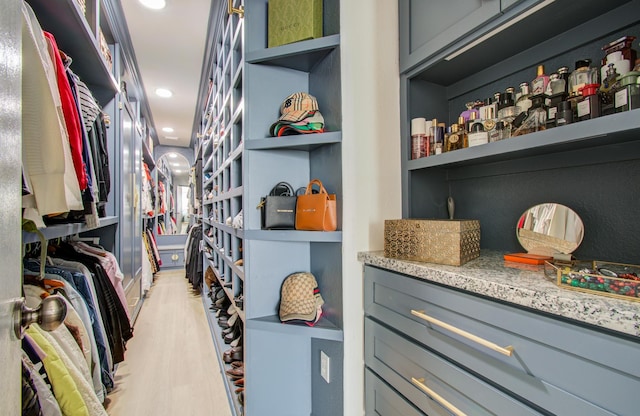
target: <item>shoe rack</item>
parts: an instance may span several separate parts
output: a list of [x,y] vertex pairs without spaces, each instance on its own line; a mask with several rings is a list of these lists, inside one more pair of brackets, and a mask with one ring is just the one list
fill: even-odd
[[[203,165],[204,270],[211,265],[221,288],[211,289],[204,298],[221,363],[227,376],[228,393],[237,414],[258,415],[342,415],[343,322],[342,307],[342,132],[340,34],[339,0],[323,1],[323,37],[267,49],[268,0],[234,0],[233,9],[244,8],[243,16],[222,10],[209,54],[212,68],[212,80],[209,92],[201,126]],[[338,230],[333,232],[313,232],[289,230],[262,230],[257,205],[277,182],[286,181],[297,189],[315,178],[321,179],[328,192],[338,195]],[[280,323],[278,315],[280,288],[287,275],[298,270],[314,273],[325,301],[322,319],[313,327]],[[316,97],[325,122],[325,133],[280,137],[269,137],[269,127],[279,116],[280,105],[287,96],[301,90]],[[242,395],[236,393],[238,370],[226,361],[233,352],[223,341],[225,320],[217,320],[227,314],[226,325],[236,311],[241,324],[242,370]],[[328,375],[321,371],[321,355],[327,358]],[[234,219],[242,211],[243,227],[234,227]],[[225,294],[228,302],[215,299]]]
[[244,398],[239,373],[243,367],[238,367],[243,361],[243,335],[245,323],[242,210],[243,206],[243,176],[242,172],[243,156],[243,19],[236,14],[227,14],[225,9],[223,13],[212,13],[210,40],[211,48],[204,57],[209,59],[210,77],[202,87],[207,91],[200,129],[198,150],[201,154],[203,167],[202,207],[203,219],[203,266],[205,284],[203,290],[203,300],[220,365],[225,375],[225,384],[233,415],[242,415]]

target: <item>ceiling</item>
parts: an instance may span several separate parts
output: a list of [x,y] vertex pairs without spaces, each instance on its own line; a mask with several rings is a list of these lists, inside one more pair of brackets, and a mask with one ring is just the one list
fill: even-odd
[[[159,10],[148,9],[137,0],[121,0],[140,76],[151,113],[159,145],[189,147],[195,134],[193,129],[201,83],[201,76],[207,36],[209,14],[212,0],[166,0],[166,7]],[[174,95],[169,98],[158,97],[154,91],[158,88],[168,88]],[[163,132],[164,127],[173,128],[173,132]]]

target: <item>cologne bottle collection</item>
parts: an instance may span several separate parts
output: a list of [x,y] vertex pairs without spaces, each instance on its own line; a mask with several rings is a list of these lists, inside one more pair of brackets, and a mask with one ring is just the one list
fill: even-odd
[[537,65],[535,78],[528,82],[522,82],[517,90],[511,86],[502,92],[496,92],[493,97],[466,103],[457,121],[448,125],[436,119],[417,118],[411,119],[411,160],[464,148],[476,146],[551,128],[615,113],[640,108],[640,60],[632,46],[635,36],[626,36],[602,46],[605,56],[598,64],[589,59],[581,59],[575,62],[574,69],[564,66],[548,76],[545,72],[545,65]]

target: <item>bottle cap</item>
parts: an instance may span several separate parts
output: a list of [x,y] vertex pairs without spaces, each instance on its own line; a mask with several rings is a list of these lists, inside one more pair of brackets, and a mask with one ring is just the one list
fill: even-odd
[[537,70],[537,76],[540,76],[544,75],[544,65],[538,65]]
[[569,68],[565,66],[561,67],[557,70],[558,74],[567,74],[569,72]]
[[424,135],[426,131],[425,130],[425,125],[426,119],[424,118],[415,118],[411,120],[411,135],[420,135],[420,134]]
[[464,125],[465,123],[464,116],[463,118],[462,116],[458,118],[458,124],[460,125]]
[[495,129],[498,130],[503,130],[505,127],[505,123],[502,121],[498,121],[496,124]]
[[600,86],[600,84],[587,84],[582,87],[579,91],[583,97],[594,95],[598,93],[598,90]]
[[591,63],[591,59],[582,59],[584,60],[579,60],[575,62],[575,68],[576,70],[580,68],[587,67],[589,67]]

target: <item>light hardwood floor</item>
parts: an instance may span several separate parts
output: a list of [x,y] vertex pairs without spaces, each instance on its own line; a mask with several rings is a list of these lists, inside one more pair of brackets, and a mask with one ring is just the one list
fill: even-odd
[[116,387],[108,396],[106,406],[109,416],[127,416],[144,415],[163,416],[188,415],[227,416],[231,415],[222,377],[200,295],[195,294],[184,276],[184,270],[159,272],[145,300],[134,327],[134,337],[128,342],[124,362],[120,364],[115,375]]

